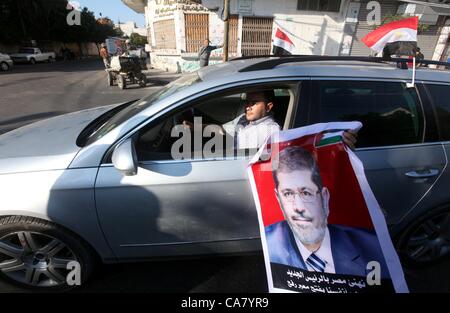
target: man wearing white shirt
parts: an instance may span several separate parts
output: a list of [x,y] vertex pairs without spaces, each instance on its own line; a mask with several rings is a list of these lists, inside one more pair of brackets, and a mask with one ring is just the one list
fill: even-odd
[[257,149],[263,145],[268,137],[273,133],[280,130],[280,126],[275,121],[272,116],[271,111],[274,105],[274,94],[273,90],[266,90],[262,91],[251,92],[246,94],[246,99],[245,112],[226,124],[222,125],[223,130],[233,137],[235,143],[234,145],[236,149]]
[[270,262],[296,267],[308,271],[364,276],[368,273],[367,264],[372,261],[379,261],[381,268],[381,278],[389,278],[389,273],[376,235],[368,230],[337,225],[328,225],[329,205],[330,195],[328,189],[322,185],[322,181],[317,164],[311,152],[300,147],[292,146],[284,149],[280,152],[277,168],[273,169],[273,175],[275,183],[275,193],[286,220],[266,226],[265,230]]
[[[280,126],[274,119],[272,113],[273,107],[277,105],[275,101],[274,89],[264,89],[262,90],[253,91],[245,93],[245,112],[234,119],[222,125],[202,125],[202,127],[210,126],[216,126],[216,131],[224,136],[226,133],[234,138],[234,149],[259,149],[265,142],[267,138],[274,133],[281,130]],[[357,132],[349,130],[343,133],[343,142],[353,150],[356,140]],[[193,130],[194,125],[191,121],[184,120],[183,125]]]
[[[208,126],[217,128],[217,132],[223,135],[227,134],[234,138],[234,149],[257,149],[263,145],[268,137],[273,133],[280,130],[280,126],[273,118],[271,111],[274,105],[274,90],[260,90],[262,91],[247,92],[245,100],[245,112],[234,119],[233,120],[222,125],[202,125],[203,127]],[[194,124],[184,119],[183,124],[193,130]]]

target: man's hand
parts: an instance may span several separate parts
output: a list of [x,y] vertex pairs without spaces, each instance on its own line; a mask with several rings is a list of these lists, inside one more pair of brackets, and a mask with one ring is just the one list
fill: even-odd
[[359,131],[350,130],[346,130],[345,132],[344,130],[343,136],[342,138],[344,143],[352,150],[355,150],[355,144],[357,140],[358,132]]
[[185,120],[183,120],[183,125],[185,129],[190,129],[192,131],[194,128],[194,124],[192,122]]

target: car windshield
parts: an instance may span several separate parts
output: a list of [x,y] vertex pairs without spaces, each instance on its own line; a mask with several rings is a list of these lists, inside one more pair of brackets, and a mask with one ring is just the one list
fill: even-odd
[[126,106],[110,115],[108,120],[99,120],[97,127],[88,126],[91,131],[86,132],[86,129],[82,132],[80,136],[84,137],[84,140],[80,138],[79,142],[83,142],[82,146],[86,146],[98,140],[122,123],[129,119],[158,101],[162,100],[171,95],[189,86],[201,81],[201,80],[196,72],[193,73],[185,74],[178,79],[168,84],[159,91],[141,99],[128,106]]
[[34,49],[29,49],[23,48],[19,50],[19,53],[32,54],[34,54]]

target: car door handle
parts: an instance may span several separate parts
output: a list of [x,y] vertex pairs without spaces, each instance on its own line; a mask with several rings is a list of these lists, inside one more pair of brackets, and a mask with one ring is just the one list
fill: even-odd
[[407,172],[406,171],[405,175],[412,178],[427,178],[435,176],[439,174],[439,170],[435,169],[425,169],[423,170],[418,170]]

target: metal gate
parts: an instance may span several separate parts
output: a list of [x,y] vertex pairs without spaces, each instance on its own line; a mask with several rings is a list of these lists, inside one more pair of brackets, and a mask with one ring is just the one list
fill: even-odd
[[209,37],[209,14],[184,14],[185,20],[185,28],[186,48],[186,52],[197,53],[200,49],[203,44],[203,41]]
[[170,19],[166,20],[163,20],[155,22],[153,24],[155,36],[156,48],[159,49],[176,49],[175,26],[174,19]]
[[228,45],[229,53],[232,57],[237,55],[238,39],[238,15],[230,15],[229,20],[229,32]]
[[257,17],[243,17],[242,36],[241,52],[242,56],[246,56],[265,55],[271,54],[272,28],[273,22],[273,18]]

